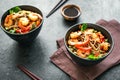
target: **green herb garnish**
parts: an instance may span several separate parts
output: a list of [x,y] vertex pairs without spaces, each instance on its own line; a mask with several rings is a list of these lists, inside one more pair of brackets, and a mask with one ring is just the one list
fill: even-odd
[[36,22],[32,23],[31,30],[35,28],[36,28],[36,23],[34,23]]
[[15,30],[10,30],[9,32],[11,33],[15,33]]
[[11,14],[19,12],[21,9],[21,8],[17,6],[9,10],[10,15]]
[[81,27],[81,31],[82,31],[86,30],[87,26],[86,22],[85,24],[84,22]]
[[100,56],[96,57],[95,58],[94,54],[90,54],[88,57],[88,59],[92,60],[96,60],[100,58]]
[[105,39],[105,42],[108,42],[108,39]]

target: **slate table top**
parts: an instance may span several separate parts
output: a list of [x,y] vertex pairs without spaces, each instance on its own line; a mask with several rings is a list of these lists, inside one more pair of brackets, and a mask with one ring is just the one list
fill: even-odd
[[[30,71],[43,78],[43,80],[70,80],[69,76],[67,75],[62,71],[54,65],[51,63],[49,58],[57,49],[56,40],[61,38],[64,37],[65,31],[72,25],[77,24],[75,23],[87,22],[94,23],[100,19],[104,19],[110,21],[108,20],[114,19],[118,21],[120,21],[120,0],[70,0],[65,4],[63,5],[70,4],[75,4],[81,7],[82,13],[82,14],[78,20],[79,21],[73,22],[69,22],[65,21],[61,15],[60,9],[59,9],[53,14],[48,18],[46,18],[46,16],[51,9],[56,5],[59,0],[1,0],[0,5],[0,18],[1,18],[3,13],[10,8],[17,5],[32,5],[40,9],[43,13],[44,17],[44,21],[41,32],[32,44],[33,45],[28,46],[24,46],[19,44],[15,41],[10,38],[0,29],[0,80],[32,80],[22,72],[16,67],[16,65],[21,64],[28,68]],[[119,77],[120,71],[120,65],[118,65],[110,69],[98,77],[96,80],[120,80],[120,75]]]

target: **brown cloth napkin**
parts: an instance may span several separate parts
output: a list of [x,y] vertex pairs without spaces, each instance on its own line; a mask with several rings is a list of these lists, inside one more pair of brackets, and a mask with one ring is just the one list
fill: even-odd
[[120,23],[115,20],[107,21],[106,21],[102,19],[103,20],[99,20],[96,24],[102,25],[103,26],[108,29],[111,33],[114,41],[114,48],[109,56],[101,62],[99,64],[91,66],[81,66],[76,64],[71,58],[68,54],[68,53],[64,45],[64,43],[63,39],[61,39],[57,40],[58,47],[59,47],[57,51],[50,57],[51,61],[62,70],[71,77],[72,80],[93,80],[105,71],[110,68],[120,63],[120,48],[119,50],[120,44],[119,46],[120,40],[120,36],[119,38],[120,30]]

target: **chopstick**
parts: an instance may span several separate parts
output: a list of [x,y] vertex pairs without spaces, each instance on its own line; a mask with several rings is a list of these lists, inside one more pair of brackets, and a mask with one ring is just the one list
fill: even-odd
[[33,80],[42,80],[42,79],[35,75],[35,74],[31,72],[21,65],[18,65],[17,67],[26,74]]
[[60,0],[54,7],[48,14],[46,17],[47,18],[51,15],[59,8],[66,2],[69,0]]

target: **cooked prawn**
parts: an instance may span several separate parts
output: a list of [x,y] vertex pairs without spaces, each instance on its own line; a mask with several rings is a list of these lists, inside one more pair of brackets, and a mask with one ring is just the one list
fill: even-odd
[[[81,46],[86,45],[88,44],[90,40],[89,36],[87,36],[85,41],[84,42],[80,42],[76,39],[69,39],[68,42],[69,45]],[[75,42],[75,40],[76,40],[76,41]]]
[[23,25],[22,24],[19,20],[18,25],[18,27],[23,30],[25,31],[29,30],[28,29],[27,25],[26,27]]
[[69,45],[74,45],[78,43],[79,43],[77,39],[69,39],[68,42]]
[[70,38],[75,38],[79,37],[82,33],[80,32],[73,32],[70,34]]
[[27,26],[29,23],[29,19],[25,17],[21,17],[19,20],[19,21],[23,26]]
[[76,53],[79,57],[84,58],[86,57],[86,53],[85,55],[84,52],[80,50],[77,50],[77,53]]
[[35,13],[30,13],[28,16],[31,21],[37,21],[39,18],[39,16]]
[[7,17],[5,19],[4,25],[5,27],[9,27],[9,26],[13,25],[12,15],[7,15]]
[[101,43],[100,48],[105,51],[107,51],[109,49],[110,45],[110,44],[106,42],[102,42],[104,43]]

